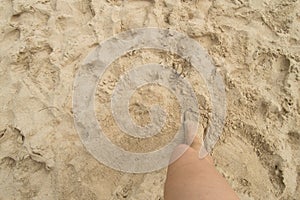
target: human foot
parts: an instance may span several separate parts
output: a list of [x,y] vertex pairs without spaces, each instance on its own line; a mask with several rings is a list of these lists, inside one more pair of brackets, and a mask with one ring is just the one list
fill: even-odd
[[192,148],[199,152],[201,146],[202,140],[200,136],[201,135],[202,137],[203,133],[203,128],[202,126],[198,126],[198,122],[195,117],[194,115],[195,114],[190,111],[186,111],[184,115],[184,123],[183,121],[185,140],[185,144],[192,146],[190,147]]

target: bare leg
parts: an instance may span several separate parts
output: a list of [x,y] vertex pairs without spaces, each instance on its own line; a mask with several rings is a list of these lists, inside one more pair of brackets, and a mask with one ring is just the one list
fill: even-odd
[[[196,137],[191,145],[182,156],[168,167],[167,177],[165,185],[165,190],[164,192],[165,200],[221,200],[235,200],[239,199],[235,193],[225,180],[217,171],[214,166],[212,158],[208,155],[203,159],[199,159],[199,150],[201,145],[199,137]],[[179,152],[183,149],[187,148],[187,145],[181,143],[175,150],[173,154],[174,155]],[[192,124],[187,126],[186,132],[187,138],[191,133],[191,131],[196,131]]]

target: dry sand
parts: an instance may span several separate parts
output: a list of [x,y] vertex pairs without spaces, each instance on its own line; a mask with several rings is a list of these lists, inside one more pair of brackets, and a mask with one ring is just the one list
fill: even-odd
[[[0,200],[23,199],[117,199],[156,200],[163,199],[163,186],[167,169],[147,174],[128,174],[116,171],[101,164],[88,153],[82,144],[74,127],[72,112],[72,89],[75,74],[86,55],[105,39],[125,30],[141,27],[150,27],[171,28],[187,34],[196,40],[207,50],[224,79],[226,85],[227,101],[227,117],[223,135],[212,153],[217,167],[242,199],[274,199],[287,200],[300,199],[300,27],[300,2],[296,0],[164,0],[143,1],[93,0],[0,0],[0,169]],[[210,104],[202,84],[187,63],[173,55],[164,52],[142,51],[122,57],[112,65],[98,85],[96,109],[99,121],[110,139],[127,150],[141,152],[150,151],[162,146],[172,138],[172,134],[177,130],[180,117],[176,100],[166,89],[149,86],[136,92],[131,101],[130,112],[138,124],[144,125],[149,122],[149,113],[147,107],[153,102],[157,102],[171,113],[166,125],[161,134],[149,140],[135,140],[120,132],[114,122],[108,106],[113,89],[120,74],[135,63],[161,62],[168,64],[191,80],[196,91],[201,111],[201,127],[207,127]]]

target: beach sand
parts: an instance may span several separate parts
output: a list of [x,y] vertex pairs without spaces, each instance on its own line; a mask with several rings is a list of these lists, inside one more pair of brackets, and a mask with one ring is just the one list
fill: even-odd
[[[166,169],[145,174],[133,174],[116,171],[100,163],[85,149],[75,128],[72,109],[72,99],[74,78],[85,57],[103,41],[121,32],[135,28],[148,27],[171,28],[187,35],[200,43],[210,56],[223,79],[226,87],[227,114],[223,134],[212,152],[217,168],[228,181],[242,200],[267,199],[290,200],[300,199],[300,1],[294,0],[151,0],[129,0],[125,2],[117,0],[0,0],[0,191],[0,200],[25,199],[42,200],[63,199],[99,199],[162,200]],[[203,131],[208,125],[211,108],[210,98],[203,83],[192,67],[182,59],[168,53],[152,50],[140,50],[120,58],[111,65],[99,82],[95,98],[96,116],[105,133],[117,145],[129,151],[138,152],[148,152],[162,147],[169,142],[180,125],[179,106],[174,96],[163,87],[150,85],[136,91],[130,101],[129,112],[138,125],[146,125],[150,121],[148,108],[155,102],[168,110],[168,120],[161,133],[152,138],[143,140],[134,139],[121,132],[114,121],[109,105],[111,96],[118,79],[123,72],[135,65],[156,62],[163,63],[189,79],[195,90],[201,113],[200,125]]]

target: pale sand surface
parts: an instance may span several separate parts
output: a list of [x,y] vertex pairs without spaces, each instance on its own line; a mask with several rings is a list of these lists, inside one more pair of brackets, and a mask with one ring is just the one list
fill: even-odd
[[[227,103],[227,116],[223,134],[212,153],[217,167],[241,198],[246,200],[263,199],[294,200],[300,199],[300,27],[300,0],[193,0],[189,1],[169,0],[138,1],[132,0],[125,2],[114,0],[0,0],[0,188],[0,200],[25,199],[43,200],[62,199],[117,199],[156,200],[163,199],[163,186],[167,169],[147,174],[128,174],[116,171],[101,164],[88,153],[81,142],[74,126],[72,107],[72,90],[74,77],[83,60],[100,42],[120,32],[134,28],[149,27],[172,28],[188,35],[200,43],[208,52],[223,78],[226,85]],[[134,65],[152,62],[160,62],[172,67],[191,81],[196,92],[201,112],[201,128],[207,127],[211,104],[202,81],[184,60],[164,52],[145,50],[126,55],[112,64],[98,85],[96,99],[97,118],[107,136],[116,144],[130,151],[143,152],[152,151],[165,145],[172,137],[179,125],[180,114],[176,98],[164,88],[151,85],[137,91],[132,98],[129,111],[138,124],[145,125],[150,121],[148,108],[153,102],[157,102],[169,112],[169,118],[161,134],[146,140],[135,140],[122,133],[115,124],[109,108],[110,97],[120,74]]]

